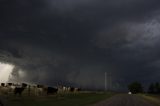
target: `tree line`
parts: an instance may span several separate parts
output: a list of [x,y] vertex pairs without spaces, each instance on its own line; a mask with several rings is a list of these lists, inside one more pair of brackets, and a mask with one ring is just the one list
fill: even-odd
[[[143,87],[141,83],[137,82],[132,82],[132,83],[128,85],[128,90],[134,94],[139,93],[144,93],[145,92]],[[156,94],[160,94],[160,83],[158,82],[154,83],[152,83],[148,86],[147,91],[147,93]]]
[[157,81],[157,83],[151,83],[148,89],[148,93],[156,94],[160,94],[160,85]]

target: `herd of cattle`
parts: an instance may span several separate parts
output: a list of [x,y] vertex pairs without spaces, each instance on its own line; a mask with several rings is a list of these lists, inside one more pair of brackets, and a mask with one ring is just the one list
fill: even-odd
[[80,89],[79,88],[69,87],[62,86],[52,87],[42,85],[34,84],[18,83],[1,83],[0,88],[0,95],[10,95],[8,94],[20,95],[24,94],[29,95],[41,96],[46,95],[51,95],[59,93],[76,92],[80,91]]

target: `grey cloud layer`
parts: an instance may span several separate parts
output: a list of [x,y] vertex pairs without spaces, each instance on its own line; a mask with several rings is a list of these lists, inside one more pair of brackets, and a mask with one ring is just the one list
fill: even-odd
[[[133,80],[139,80],[147,83],[158,79],[160,72],[157,71],[159,68],[152,64],[159,60],[158,40],[159,42],[159,18],[158,14],[160,1],[158,0],[114,0],[100,0],[102,1],[94,0],[61,0],[63,1],[55,0],[38,0],[36,1],[20,0],[11,1],[7,0],[0,0],[0,11],[2,15],[0,18],[1,22],[0,27],[0,58],[2,62],[7,62],[15,65],[16,67],[12,76],[18,76],[18,71],[23,71],[26,75],[20,80],[35,82],[39,82],[47,84],[58,84],[58,83],[75,85],[83,87],[89,87],[102,88],[104,80],[103,77],[105,71],[111,72],[115,83],[127,83]],[[13,78],[15,81],[17,77],[13,77]],[[156,75],[155,79],[151,78]]]

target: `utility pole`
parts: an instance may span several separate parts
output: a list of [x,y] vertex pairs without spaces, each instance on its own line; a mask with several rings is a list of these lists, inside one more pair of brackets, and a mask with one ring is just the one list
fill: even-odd
[[107,85],[108,87],[107,82],[107,72],[105,72],[105,91],[107,91]]
[[112,76],[110,72],[109,77],[109,90],[112,90]]

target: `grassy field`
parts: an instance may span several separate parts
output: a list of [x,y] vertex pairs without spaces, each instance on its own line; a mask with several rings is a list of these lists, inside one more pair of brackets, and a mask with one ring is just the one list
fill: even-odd
[[150,103],[157,105],[155,106],[160,106],[160,95],[155,95],[143,94],[139,94],[139,96],[140,96],[147,100],[148,101],[152,102]]
[[100,101],[108,98],[114,95],[114,93],[104,93],[100,92],[94,93],[96,92],[92,93],[94,92],[90,93],[75,93],[63,94],[59,94],[51,96],[40,97],[28,96],[20,96],[22,97],[18,96],[7,96],[7,104],[10,106],[84,106],[88,105],[93,104]]

